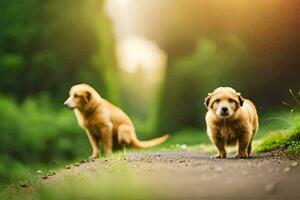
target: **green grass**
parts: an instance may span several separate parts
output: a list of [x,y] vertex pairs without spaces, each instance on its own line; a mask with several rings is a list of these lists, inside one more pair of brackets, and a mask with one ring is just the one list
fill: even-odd
[[[38,199],[49,200],[55,199],[59,200],[100,199],[106,200],[107,199],[146,199],[155,199],[155,193],[152,189],[151,184],[142,177],[140,177],[132,172],[132,169],[127,165],[126,161],[120,159],[117,163],[109,169],[102,169],[98,171],[94,171],[80,175],[72,176],[66,176],[61,180],[52,184],[45,186],[36,181],[31,182],[34,189],[34,193],[27,193],[23,191],[16,185],[11,186],[10,192],[3,193],[0,199],[6,200],[11,199],[15,200],[22,199],[34,200]],[[114,159],[118,159],[115,156]]]
[[145,184],[147,182],[144,180],[139,180],[136,176],[132,174],[130,169],[124,162],[113,168],[109,173],[100,173],[85,175],[79,178],[77,177],[67,177],[61,182],[57,184],[54,184],[49,187],[45,188],[42,187],[38,188],[37,195],[38,199],[46,199],[44,200],[59,199],[73,200],[78,199],[110,199],[153,199],[153,196]]
[[173,134],[166,142],[159,146],[160,147],[175,147],[179,145],[185,145],[189,146],[198,145],[203,143],[205,144],[210,143],[210,142],[205,130],[196,129],[192,128],[188,128],[179,131]]
[[275,131],[288,129],[292,127],[296,116],[297,116],[297,114],[285,111],[277,111],[279,112],[274,112],[263,115],[259,117],[260,124],[258,132],[256,133],[255,138],[256,140],[261,139],[267,136],[271,133]]
[[276,149],[282,146],[287,139],[288,137],[287,131],[285,130],[280,130],[272,132],[269,135],[264,138],[263,138],[260,140],[258,145],[254,150],[258,152],[264,152]]
[[260,152],[264,152],[274,150],[279,148],[286,149],[288,152],[293,153],[300,153],[300,114],[296,114],[293,118],[294,119],[290,119],[290,124],[291,124],[289,128],[283,130],[279,130],[271,132],[270,134],[263,138],[258,141],[259,145],[255,148],[255,151]]
[[[198,129],[194,128],[186,128],[172,134],[170,138],[168,140],[161,144],[157,146],[151,148],[143,149],[137,149],[129,148],[128,151],[141,151],[145,152],[170,150],[183,149],[188,149],[197,145],[202,144],[210,144],[210,142],[205,130]],[[150,139],[152,138],[147,138]]]

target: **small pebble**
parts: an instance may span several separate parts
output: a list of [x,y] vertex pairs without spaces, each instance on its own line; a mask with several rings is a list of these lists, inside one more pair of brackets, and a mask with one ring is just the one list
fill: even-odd
[[217,167],[213,169],[218,172],[219,172],[223,170],[223,168],[221,167]]
[[296,167],[298,164],[296,161],[292,163],[291,162],[291,166]]
[[273,192],[275,189],[275,183],[270,183],[266,185],[265,186],[265,190],[268,192]]
[[32,185],[30,181],[19,181],[19,184],[20,186],[26,188],[24,187],[28,187]]
[[75,163],[75,166],[78,166],[76,167],[80,166],[80,163]]
[[48,179],[49,178],[46,174],[45,176],[40,177],[43,179]]
[[273,170],[273,168],[269,168],[268,171],[268,172],[272,172]]
[[71,169],[71,167],[72,166],[69,165],[65,166],[65,169]]
[[86,160],[81,160],[80,162],[81,164],[86,163]]
[[54,171],[50,171],[47,176],[52,176],[56,174]]
[[290,171],[290,167],[285,167],[284,170],[284,172],[289,172]]

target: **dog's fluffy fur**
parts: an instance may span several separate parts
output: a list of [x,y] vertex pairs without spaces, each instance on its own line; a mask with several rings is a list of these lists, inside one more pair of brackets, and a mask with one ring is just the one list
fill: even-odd
[[129,117],[119,108],[102,98],[97,92],[97,91],[87,84],[78,84],[71,87],[68,99],[65,101],[64,105],[74,110],[79,125],[85,129],[92,148],[92,154],[89,158],[97,158],[100,152],[98,145],[100,139],[103,141],[105,153],[111,154],[114,146],[114,150],[121,147],[124,145],[131,145],[140,148],[144,148],[157,145],[165,141],[169,136],[168,134],[149,141],[141,141],[137,139],[133,124]]
[[236,155],[237,158],[246,158],[250,156],[251,152],[251,146],[252,140],[255,134],[258,129],[258,117],[256,109],[253,103],[249,100],[243,98],[240,93],[229,87],[219,87],[212,92],[208,94],[208,96],[205,100],[205,106],[207,107],[208,111],[206,115],[207,132],[212,142],[218,149],[218,153],[214,158],[226,158],[226,153],[225,146],[232,146],[238,144],[238,151]]

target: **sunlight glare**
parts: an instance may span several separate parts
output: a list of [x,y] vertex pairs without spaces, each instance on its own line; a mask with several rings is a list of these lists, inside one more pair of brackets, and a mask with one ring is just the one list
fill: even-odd
[[116,52],[118,58],[119,66],[124,70],[130,73],[135,73],[140,68],[144,71],[155,71],[165,66],[167,58],[166,53],[159,48],[155,43],[144,38],[138,37],[130,37],[117,45]]

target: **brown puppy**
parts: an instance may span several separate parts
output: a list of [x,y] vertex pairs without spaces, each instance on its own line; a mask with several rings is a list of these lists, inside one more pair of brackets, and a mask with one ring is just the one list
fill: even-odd
[[140,141],[137,139],[134,127],[129,117],[119,108],[102,98],[100,96],[95,89],[85,83],[72,86],[69,93],[69,98],[64,103],[64,105],[74,110],[79,125],[85,129],[91,145],[92,147],[92,154],[89,158],[97,158],[100,152],[98,145],[100,139],[103,141],[105,153],[110,154],[113,148],[119,148],[125,145],[131,145],[135,147],[144,148],[157,145],[165,141],[170,135],[165,135],[149,141]]
[[236,155],[237,158],[246,158],[250,156],[251,150],[251,146],[252,140],[255,134],[258,129],[258,117],[256,109],[253,103],[249,100],[242,98],[240,93],[229,87],[219,87],[212,92],[208,94],[208,96],[205,100],[205,104],[208,110],[206,115],[207,133],[211,140],[216,146],[219,153],[213,158],[226,158],[226,153],[225,146],[232,146],[238,144],[238,151]]

